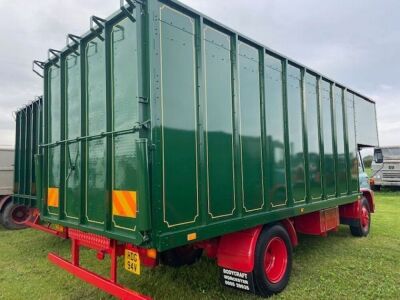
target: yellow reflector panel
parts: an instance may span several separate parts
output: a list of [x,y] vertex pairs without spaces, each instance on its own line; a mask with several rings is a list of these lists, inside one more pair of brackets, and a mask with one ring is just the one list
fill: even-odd
[[195,233],[191,233],[187,235],[187,240],[190,241],[195,240],[197,238],[197,234]]
[[51,207],[55,207],[58,208],[59,206],[59,189],[57,188],[48,188],[47,201],[47,205]]
[[113,215],[117,216],[133,218],[136,218],[137,212],[137,200],[136,191],[130,191],[114,190],[112,193],[112,211]]

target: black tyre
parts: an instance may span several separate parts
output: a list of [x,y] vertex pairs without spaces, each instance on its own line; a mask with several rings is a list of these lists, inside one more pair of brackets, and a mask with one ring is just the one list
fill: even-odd
[[2,224],[6,229],[13,230],[26,228],[26,227],[23,223],[27,220],[29,216],[29,212],[27,208],[24,206],[15,204],[11,201],[10,200],[5,206],[2,213],[1,220]]
[[162,252],[160,256],[161,263],[165,265],[177,268],[186,265],[190,265],[194,263],[199,260],[202,255],[202,249],[197,249],[190,245],[176,248]]
[[0,212],[0,226],[4,226],[3,223],[3,212]]
[[367,199],[364,197],[361,201],[361,215],[359,220],[357,224],[355,225],[350,225],[350,230],[352,235],[358,237],[365,237],[369,234],[371,222],[371,217],[369,204]]
[[253,274],[257,292],[260,296],[267,297],[280,292],[286,287],[289,281],[292,265],[292,261],[293,251],[289,235],[283,226],[279,224],[277,224],[270,227],[264,228],[259,237],[257,242],[255,256],[255,261]]

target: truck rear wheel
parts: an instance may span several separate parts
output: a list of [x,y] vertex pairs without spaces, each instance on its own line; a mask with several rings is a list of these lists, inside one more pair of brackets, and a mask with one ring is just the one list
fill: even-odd
[[281,292],[288,284],[292,266],[292,247],[288,233],[282,225],[277,224],[270,227],[264,228],[260,235],[256,245],[254,271],[253,272],[257,293],[261,296],[266,297]]
[[26,228],[26,224],[25,226],[24,223],[29,217],[29,213],[28,209],[24,206],[15,204],[11,201],[5,205],[5,206],[2,213],[1,220],[2,225],[7,229],[11,230],[20,229]]
[[370,230],[371,217],[369,204],[367,199],[364,197],[361,201],[361,213],[360,218],[357,224],[358,225],[350,225],[350,230],[352,235],[358,237],[364,237],[368,235]]

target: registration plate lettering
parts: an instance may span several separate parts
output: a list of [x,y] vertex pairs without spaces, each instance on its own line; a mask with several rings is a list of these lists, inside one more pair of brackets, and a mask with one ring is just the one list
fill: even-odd
[[139,253],[129,250],[125,250],[125,269],[130,272],[137,275],[140,275],[140,258]]

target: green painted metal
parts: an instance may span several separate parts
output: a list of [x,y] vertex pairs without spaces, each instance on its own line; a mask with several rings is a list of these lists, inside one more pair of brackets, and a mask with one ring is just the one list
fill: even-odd
[[[356,151],[355,98],[371,103],[369,99],[255,42],[175,1],[148,0],[141,4],[128,5],[105,20],[96,19],[98,25],[80,38],[75,40],[59,53],[55,52],[45,65],[44,74],[44,131],[43,150],[36,160],[42,171],[39,201],[43,219],[52,222],[144,246],[164,250],[188,243],[187,234],[195,232],[200,240],[313,211],[354,201],[359,196]],[[114,191],[136,192],[136,216],[119,216],[114,209]],[[59,188],[59,207],[48,206],[48,188]],[[17,126],[24,126],[25,119],[17,116]],[[23,159],[18,164],[20,170],[25,163]]]
[[39,145],[42,141],[42,98],[40,97],[30,104],[19,110],[15,113],[16,127],[14,170],[14,187],[13,202],[33,207],[37,205],[36,201],[37,183],[37,178],[36,174],[37,170],[34,163],[34,155],[39,153]]

